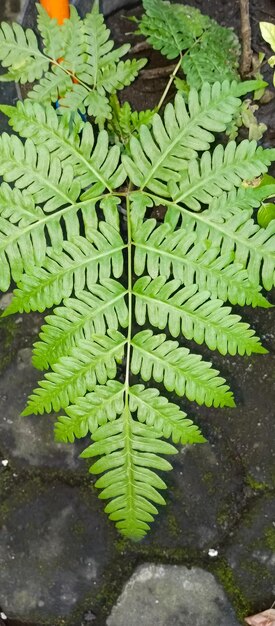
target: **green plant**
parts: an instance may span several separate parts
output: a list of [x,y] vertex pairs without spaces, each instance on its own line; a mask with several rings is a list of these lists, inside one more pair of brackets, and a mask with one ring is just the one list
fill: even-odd
[[[265,22],[260,22],[260,28],[263,39],[269,44],[273,52],[275,52],[275,25],[271,23]],[[272,55],[268,60],[269,66],[274,67],[275,65],[275,55]],[[274,73],[273,80],[274,86],[275,84],[275,75]]]
[[[162,456],[177,453],[175,445],[205,442],[200,431],[178,406],[167,399],[165,390],[207,406],[234,406],[233,395],[225,381],[211,363],[186,347],[189,339],[226,355],[261,353],[267,352],[252,329],[224,303],[269,307],[261,288],[271,289],[274,281],[274,222],[263,229],[253,221],[254,209],[275,190],[274,183],[255,187],[243,182],[261,176],[275,157],[275,150],[266,150],[247,140],[214,146],[215,134],[223,132],[242,105],[241,96],[263,85],[259,81],[239,82],[226,80],[212,84],[204,83],[200,92],[191,88],[187,105],[180,93],[165,107],[163,117],[156,113],[140,125],[140,119],[126,107],[118,124],[124,119],[123,134],[110,146],[108,131],[82,119],[77,110],[55,110],[50,103],[33,101],[34,88],[26,101],[13,106],[1,106],[16,134],[0,136],[0,174],[4,180],[0,188],[0,247],[1,265],[0,288],[7,291],[13,278],[17,284],[12,301],[5,314],[57,308],[45,318],[39,341],[35,343],[33,361],[37,368],[50,370],[30,397],[23,415],[63,410],[66,414],[58,417],[55,432],[58,441],[73,441],[90,433],[93,442],[82,454],[83,458],[98,457],[91,467],[91,473],[102,474],[95,485],[101,490],[100,497],[109,501],[105,509],[122,534],[138,540],[144,535],[157,512],[156,504],[165,504],[160,491],[165,489],[164,479],[155,472],[170,470],[172,465]],[[7,45],[0,48],[11,77],[16,77],[17,66],[23,59],[21,46],[17,55],[9,42],[15,36],[18,42],[33,42],[33,34],[23,35],[20,27],[1,26]],[[83,63],[82,75],[89,75],[96,58],[111,54],[111,63],[116,62],[119,53],[106,51],[106,31],[95,4],[92,14],[98,25],[96,54],[88,46],[89,71]],[[60,55],[60,27],[49,23],[47,46],[54,56]],[[23,63],[26,77],[39,78],[36,63],[47,66],[38,53]],[[165,208],[164,222],[156,222],[151,212],[160,205]],[[65,32],[73,32],[77,14],[72,9],[72,25],[65,24]],[[83,24],[92,24],[90,15]]]
[[[169,59],[179,59],[177,69],[181,68],[185,74],[187,86],[199,89],[204,82],[214,83],[216,81],[239,79],[238,68],[239,64],[240,48],[239,40],[232,29],[220,26],[215,20],[203,14],[198,10],[188,5],[174,4],[164,0],[142,0],[145,12],[140,21],[137,32],[145,36],[151,45]],[[176,86],[183,86],[176,82]]]

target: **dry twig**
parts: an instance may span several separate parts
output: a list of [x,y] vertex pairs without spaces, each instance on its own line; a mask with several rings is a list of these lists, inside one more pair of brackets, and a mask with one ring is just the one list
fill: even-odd
[[249,10],[249,0],[240,0],[241,26],[242,49],[241,68],[241,74],[243,78],[248,75],[251,69],[252,59],[251,36],[251,28]]

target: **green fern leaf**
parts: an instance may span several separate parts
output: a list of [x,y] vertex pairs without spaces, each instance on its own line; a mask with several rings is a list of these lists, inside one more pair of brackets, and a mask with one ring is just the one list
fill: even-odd
[[130,104],[126,101],[121,107],[117,96],[113,95],[110,100],[112,109],[112,118],[109,127],[110,131],[115,133],[124,144],[127,144],[131,136],[138,133],[141,126],[144,125],[151,126],[151,122],[155,112],[155,110],[137,111],[132,111]]
[[120,61],[117,65],[113,64],[108,65],[104,71],[102,71],[100,78],[97,83],[99,92],[103,89],[109,93],[112,94],[126,86],[130,85],[135,79],[138,75],[139,71],[146,65],[147,61],[146,59],[142,59],[138,60],[135,59],[131,60],[124,61],[126,62]]
[[200,432],[197,426],[195,426],[191,420],[187,418],[186,414],[180,410],[178,406],[167,401],[167,399],[160,395],[158,390],[153,388],[145,389],[144,385],[135,385],[129,389],[130,399],[130,408],[131,412],[137,411],[137,416],[139,421],[152,427],[165,438],[172,438],[173,443],[180,443],[184,444],[201,443],[205,442],[205,439]]
[[133,353],[131,367],[132,372],[136,375],[140,373],[145,383],[152,378],[158,383],[162,382],[168,392],[175,391],[180,396],[185,396],[191,401],[195,401],[199,404],[206,404],[206,406],[235,406],[233,396],[223,378],[219,376],[219,372],[211,367],[211,363],[202,361],[200,356],[191,353],[188,349],[180,347],[178,342],[166,340],[166,334],[153,335],[152,331],[148,330],[140,332],[132,338]]
[[192,46],[197,37],[201,36],[204,29],[209,27],[210,21],[208,17],[201,14],[200,11],[189,6],[183,6],[160,0],[143,0],[143,6],[146,12],[143,16],[139,24],[138,32],[146,37],[151,45],[169,59],[173,59],[179,56],[182,51]]
[[194,46],[191,47],[184,56],[181,64],[186,77],[187,83],[199,90],[204,82],[214,83],[216,81],[239,79],[238,70],[240,51],[240,44],[233,30],[220,26],[212,19],[209,26]]
[[114,43],[110,38],[110,32],[106,27],[103,16],[99,13],[98,2],[94,2],[91,13],[88,14],[83,22],[85,36],[87,55],[85,65],[83,63],[83,70],[77,73],[78,78],[94,88],[96,88],[99,81],[102,81],[102,72],[112,63],[116,63],[128,52],[130,45],[126,44],[113,51]]
[[117,363],[122,361],[126,339],[120,332],[110,330],[107,336],[98,336],[94,335],[92,340],[83,340],[79,342],[78,347],[72,348],[68,355],[59,359],[53,366],[53,372],[46,374],[44,380],[39,383],[40,387],[36,389],[30,397],[27,406],[21,415],[41,414],[66,408],[69,404],[74,402],[78,396],[84,396],[87,390],[92,391],[97,383],[105,384],[107,380],[115,378],[117,370]]
[[[126,174],[123,168],[119,165],[120,153],[118,146],[109,146],[108,133],[103,130],[98,135],[97,142],[95,139],[92,125],[88,122],[84,124],[79,115],[75,115],[72,126],[70,123],[70,112],[59,117],[51,106],[44,107],[39,104],[27,101],[23,103],[19,102],[16,107],[1,106],[0,110],[9,116],[11,126],[24,138],[30,138],[38,146],[43,145],[63,162],[64,160],[69,161],[80,181],[83,188],[93,185],[89,192],[89,197],[100,195],[106,188],[110,191],[122,185],[125,180]],[[81,137],[78,135],[82,130]]]
[[274,221],[270,222],[266,229],[259,227],[251,217],[252,213],[251,208],[260,205],[260,200],[269,196],[269,185],[261,190],[243,189],[223,194],[211,202],[208,210],[193,215],[182,207],[170,207],[166,215],[166,220],[174,224],[178,222],[178,215],[181,214],[184,224],[184,228],[190,232],[195,228],[198,239],[203,240],[210,237],[213,244],[221,249],[223,254],[227,255],[234,254],[235,261],[247,269],[248,278],[251,284],[256,286],[262,283],[266,289],[271,289],[275,281],[275,255],[274,251],[275,237]]
[[63,49],[62,54],[62,60],[58,60],[61,66],[67,68],[74,76],[78,69],[82,68],[87,58],[87,47],[85,39],[85,31],[83,22],[80,18],[75,7],[70,3],[70,19],[64,20],[61,29]]
[[224,131],[228,123],[241,105],[240,97],[246,90],[251,88],[251,82],[240,84],[225,81],[221,84],[216,82],[212,87],[208,83],[204,84],[200,93],[193,89],[189,90],[188,109],[180,92],[176,95],[174,105],[170,102],[165,109],[163,122],[159,114],[153,116],[151,132],[145,125],[140,128],[139,139],[132,137],[129,146],[131,157],[125,154],[122,158],[125,169],[132,183],[142,189],[146,188],[162,197],[171,197],[167,184],[170,180],[176,182],[181,179],[182,173],[188,166],[189,162],[197,157],[197,151],[208,150],[215,137],[211,131],[220,132]]
[[248,324],[240,321],[240,316],[231,314],[231,308],[222,306],[223,302],[220,300],[210,299],[210,292],[199,292],[196,284],[179,290],[180,282],[174,279],[168,282],[161,276],[153,280],[145,276],[137,280],[134,286],[134,292],[136,296],[136,306],[135,313],[138,324],[144,325],[147,313],[151,325],[164,330],[167,324],[172,337],[177,337],[181,332],[188,339],[193,339],[199,344],[205,342],[211,350],[217,349],[223,354],[249,354],[253,352],[266,353],[258,338]]
[[53,59],[57,59],[63,56],[65,51],[64,40],[62,32],[63,28],[58,24],[56,19],[51,19],[47,11],[37,2],[36,7],[38,12],[37,25],[41,36],[43,41],[43,46],[45,54]]
[[46,244],[41,226],[32,230],[43,221],[44,214],[41,208],[35,206],[33,197],[25,192],[22,192],[18,189],[12,189],[8,184],[4,183],[0,187],[0,260],[1,264],[0,283],[0,289],[6,291],[9,287],[12,277],[16,282],[20,279],[23,271],[31,271],[34,265],[39,265],[43,262],[46,252]]
[[29,274],[24,274],[18,283],[19,287],[14,290],[14,296],[12,302],[6,310],[7,315],[18,312],[28,312],[37,310],[42,312],[46,309],[60,303],[63,298],[68,298],[74,290],[77,295],[86,287],[91,288],[98,279],[103,280],[110,277],[111,271],[117,279],[123,274],[123,259],[122,252],[125,246],[118,232],[110,226],[106,230],[106,224],[102,222],[102,232],[90,229],[87,239],[81,237],[75,238],[70,242],[63,242],[63,252],[57,253],[52,249],[47,249],[47,257],[41,267],[34,268]]
[[96,386],[92,393],[87,393],[85,397],[78,398],[75,405],[72,405],[66,409],[67,416],[59,416],[55,428],[55,440],[63,442],[72,442],[77,438],[85,437],[89,432],[94,433],[98,427],[110,421],[116,420],[117,415],[123,414],[124,404],[124,395],[125,387],[120,382],[113,380],[108,380],[106,385]]
[[269,303],[260,292],[261,288],[250,283],[247,272],[241,263],[234,263],[234,250],[226,254],[220,254],[220,246],[213,246],[210,238],[199,239],[195,230],[184,229],[172,230],[168,223],[156,227],[156,220],[148,219],[136,229],[134,234],[135,250],[134,265],[136,275],[141,276],[147,268],[150,278],[155,278],[160,274],[168,278],[171,274],[187,286],[194,283],[198,285],[200,290],[210,290],[213,297],[220,298],[224,301],[228,300],[233,304],[269,307]]
[[0,60],[3,66],[9,68],[8,74],[0,75],[0,81],[7,81],[14,80],[22,83],[31,82],[41,78],[44,72],[49,69],[50,59],[39,50],[37,39],[33,31],[28,28],[25,33],[23,29],[18,23],[8,24],[2,21],[0,29]]
[[26,189],[33,197],[35,203],[44,203],[44,211],[47,213],[55,211],[58,208],[68,204],[73,204],[77,201],[80,191],[80,186],[77,180],[75,180],[73,167],[69,164],[64,164],[63,169],[59,159],[54,154],[51,159],[49,152],[45,146],[36,147],[31,139],[27,139],[24,145],[17,136],[10,136],[3,132],[0,138],[0,174],[6,182],[11,182],[15,181],[16,187],[20,189]]
[[46,72],[45,74],[38,83],[34,85],[33,89],[28,92],[28,97],[33,101],[39,102],[45,105],[58,100],[64,96],[72,87],[72,82],[70,76],[66,73],[58,66],[54,66],[51,72]]
[[92,436],[94,443],[81,454],[83,458],[103,456],[91,466],[91,472],[95,474],[106,472],[96,483],[96,487],[101,488],[100,498],[111,500],[105,509],[111,520],[115,521],[117,527],[122,534],[136,540],[141,539],[146,533],[149,528],[148,522],[153,521],[153,517],[157,512],[155,504],[165,505],[165,501],[157,490],[166,488],[164,481],[155,473],[154,469],[165,471],[172,469],[170,464],[158,455],[163,454],[174,454],[178,451],[170,444],[159,439],[160,435],[153,429],[146,425],[133,420],[129,409],[125,407],[121,418],[99,427]]
[[77,298],[64,298],[64,306],[56,308],[53,315],[47,316],[40,335],[41,341],[34,343],[33,364],[39,369],[46,369],[54,364],[61,356],[65,356],[72,346],[77,346],[81,339],[91,339],[93,334],[104,335],[109,327],[116,331],[120,326],[124,328],[128,326],[128,312],[125,302],[126,291],[121,284],[111,279],[104,279],[104,285],[97,284],[89,286],[89,292],[77,292]]
[[201,210],[201,204],[209,204],[213,197],[221,195],[222,191],[228,191],[240,185],[243,179],[252,179],[267,171],[272,159],[273,150],[265,150],[261,147],[257,147],[257,142],[245,140],[238,145],[233,141],[229,142],[225,148],[220,144],[216,147],[211,156],[209,152],[204,152],[199,160],[192,160],[188,166],[188,169],[182,173],[180,183],[171,182],[170,187],[170,194],[176,203],[183,203],[196,212]]

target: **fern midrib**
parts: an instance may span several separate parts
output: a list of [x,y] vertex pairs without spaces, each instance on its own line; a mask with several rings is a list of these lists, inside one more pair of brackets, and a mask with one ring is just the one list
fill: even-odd
[[[249,251],[251,250],[255,252],[254,242],[252,240],[249,246],[250,241],[246,239],[242,238],[236,234],[236,231],[229,231],[225,228],[220,223],[214,222],[204,217],[205,211],[203,211],[200,213],[196,212],[192,212],[185,208],[175,202],[171,201],[148,192],[143,192],[145,196],[149,197],[155,202],[157,206],[162,204],[173,209],[177,210],[181,213],[188,216],[188,217],[207,225],[210,230],[215,230],[220,232],[223,238],[228,238],[235,241],[241,246],[245,246]],[[262,246],[257,246],[256,251],[264,257],[270,257],[271,260],[274,261],[274,253],[273,253]],[[225,222],[225,226],[227,225]]]
[[[129,390],[126,385],[125,396],[125,408],[122,416],[124,416],[124,430],[125,452],[125,457],[126,491],[127,500],[126,509],[127,513],[130,513],[130,518],[136,521],[135,502],[136,504],[135,490],[134,467],[134,456],[132,444],[132,431],[131,427],[132,419],[131,413],[129,407]],[[129,523],[129,515],[125,516],[125,521]]]
[[[213,398],[218,398],[222,395],[223,397],[227,395],[228,390],[223,390],[222,389],[223,393],[221,393],[221,388],[223,384],[219,386],[211,386],[216,379],[216,377],[212,377],[211,379],[204,380],[199,373],[196,377],[193,373],[192,375],[192,370],[187,371],[181,366],[179,362],[175,364],[169,361],[169,354],[166,354],[163,358],[157,354],[153,351],[149,351],[134,342],[134,337],[131,344],[135,349],[139,351],[148,358],[148,353],[151,359],[162,364],[163,372],[167,369],[167,362],[170,369],[175,371],[176,376],[179,373],[185,380],[185,387],[189,380],[190,381],[194,382],[197,386],[205,388],[207,392],[212,394]],[[210,368],[206,371],[211,372]],[[196,365],[198,366],[198,362]]]
[[131,191],[131,185],[130,183],[126,197],[127,227],[127,238],[128,256],[127,260],[128,278],[128,283],[127,287],[128,293],[128,323],[127,346],[127,350],[125,372],[125,408],[122,416],[124,416],[125,441],[126,457],[126,474],[127,506],[127,510],[130,510],[130,514],[135,518],[135,507],[134,480],[132,438],[132,433],[131,424],[132,418],[129,403],[130,386],[131,356],[132,325],[133,321],[133,294],[132,261],[132,246],[133,244],[131,218],[131,208],[129,195]]

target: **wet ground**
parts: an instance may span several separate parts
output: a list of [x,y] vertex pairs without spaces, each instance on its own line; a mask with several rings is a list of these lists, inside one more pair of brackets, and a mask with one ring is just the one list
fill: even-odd
[[[168,504],[158,517],[148,538],[136,545],[120,538],[103,512],[85,465],[77,456],[83,446],[58,445],[53,442],[52,429],[54,417],[18,417],[28,396],[40,375],[31,366],[31,345],[37,336],[41,322],[41,315],[16,316],[0,321],[1,360],[0,365],[1,434],[0,453],[0,625],[17,626],[82,626],[86,624],[116,626],[171,626],[239,626],[245,615],[270,607],[275,597],[275,419],[274,412],[275,388],[275,339],[273,310],[253,310],[247,307],[242,313],[261,336],[270,354],[250,357],[224,357],[211,353],[213,363],[231,383],[237,402],[237,408],[228,410],[207,409],[188,404],[188,412],[196,418],[208,440],[204,446],[183,447],[174,462],[174,472],[169,475]],[[154,81],[148,80],[146,72],[125,95],[138,109],[153,106],[164,89],[166,79],[159,77]],[[226,4],[204,0],[190,3],[204,10],[226,25],[239,26],[239,0]],[[270,0],[251,3],[254,49],[264,48],[258,32],[258,20],[275,21],[275,4]],[[125,9],[109,17],[109,25],[117,42],[121,43],[133,26],[124,16],[134,11]],[[264,142],[270,144],[274,138],[274,101],[261,109],[260,115],[270,126]],[[0,18],[11,19],[19,9],[19,2],[8,0],[0,6]],[[148,51],[151,69],[164,63],[157,53]],[[124,586],[133,574],[117,606],[113,608]],[[4,295],[0,302],[2,309],[7,304],[9,295]]]

